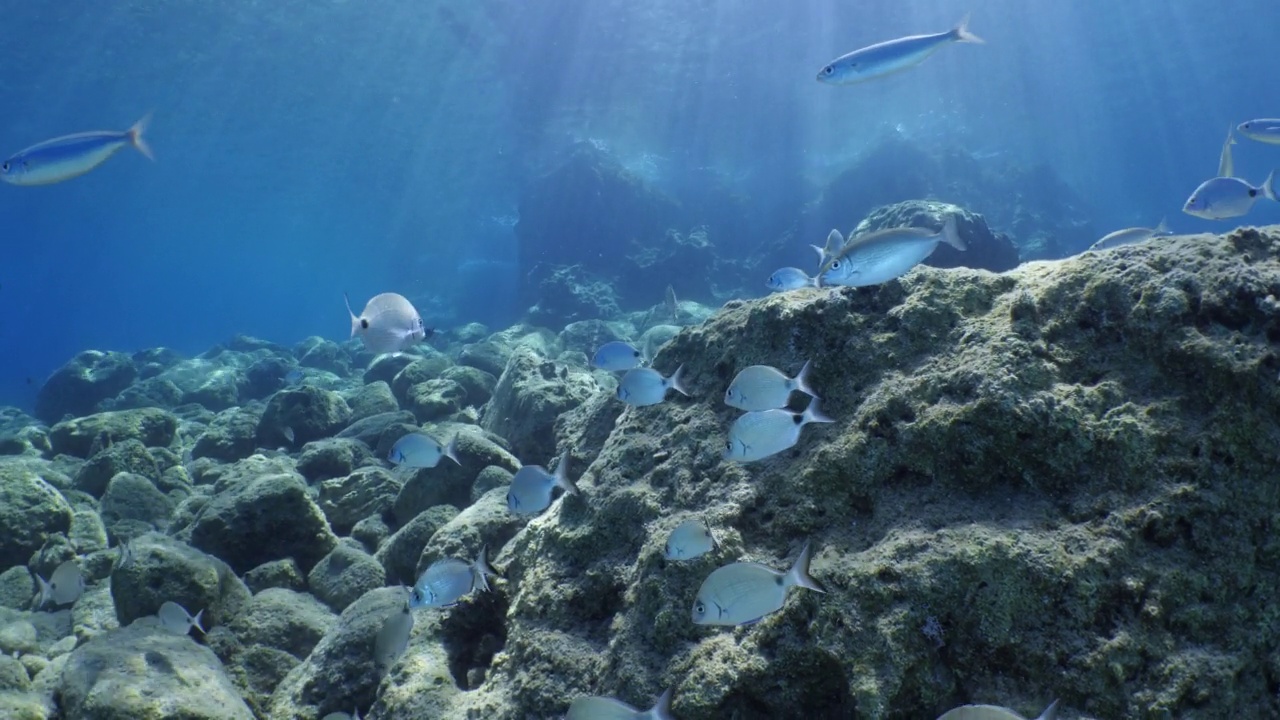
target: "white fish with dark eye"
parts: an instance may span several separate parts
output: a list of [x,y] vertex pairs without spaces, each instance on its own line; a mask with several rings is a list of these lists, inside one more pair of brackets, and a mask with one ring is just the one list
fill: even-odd
[[818,287],[818,279],[807,275],[803,270],[793,267],[785,267],[776,271],[767,279],[766,286],[774,292],[781,292]]
[[758,563],[740,562],[718,568],[706,578],[699,589],[692,608],[692,620],[696,625],[734,626],[753,623],[783,607],[789,588],[801,587],[820,592],[827,592],[809,573],[810,545],[806,543],[796,561],[789,570],[783,573]]
[[957,26],[946,32],[904,37],[875,44],[846,54],[832,61],[819,71],[816,78],[819,82],[835,85],[846,85],[870,80],[915,67],[943,47],[952,43],[984,43],[982,39],[967,30],[968,19],[967,15]]
[[487,577],[499,577],[487,561],[487,546],[483,546],[475,562],[468,562],[453,558],[448,558],[435,561],[421,575],[410,592],[409,607],[415,609],[421,607],[445,608],[455,605],[463,598],[475,590],[489,591]]
[[411,601],[403,604],[383,621],[375,637],[374,648],[374,660],[380,671],[385,672],[390,669],[407,648],[415,621],[410,607]]
[[718,547],[718,542],[707,520],[703,518],[686,520],[672,530],[669,535],[664,548],[664,558],[668,560],[689,560],[705,555]]
[[818,266],[820,271],[832,257],[834,257],[845,244],[845,239],[838,230],[832,229],[828,235],[825,246],[809,245],[815,250],[819,256],[819,261]]
[[760,460],[793,447],[798,441],[802,427],[810,423],[829,423],[834,421],[821,412],[818,399],[814,398],[802,414],[780,409],[744,413],[734,422],[730,429],[725,451],[723,455],[724,459],[745,462]]
[[1236,142],[1233,136],[1231,127],[1229,127],[1227,137],[1220,156],[1220,162],[1218,172],[1218,177],[1234,177],[1234,168],[1231,148]]
[[640,367],[644,364],[644,357],[642,352],[629,343],[618,341],[611,341],[598,348],[591,360],[591,367],[608,371],[624,371]]
[[[990,705],[965,705],[954,708],[939,716],[938,720],[1025,720],[1021,715],[1005,707]],[[1057,715],[1058,700],[1054,700],[1038,717],[1037,720],[1054,720]]]
[[561,457],[554,473],[549,473],[540,465],[523,466],[519,469],[512,480],[507,497],[508,508],[513,513],[521,515],[538,514],[551,505],[553,488],[559,487],[569,494],[575,494],[579,492],[575,484],[568,478],[567,470],[570,451],[566,451]]
[[166,630],[174,634],[185,635],[194,627],[205,635],[205,629],[201,626],[202,609],[194,617],[189,614],[187,610],[177,603],[172,601],[167,601],[161,605],[157,614],[161,626]]
[[652,368],[638,368],[630,370],[622,377],[615,395],[625,403],[638,407],[650,406],[663,402],[668,389],[672,389],[686,396],[690,395],[683,384],[682,375],[683,366],[681,364],[668,378]]
[[95,131],[58,137],[24,149],[0,163],[0,179],[11,184],[23,186],[45,185],[65,181],[87,173],[98,167],[124,147],[131,146],[149,159],[154,159],[150,149],[143,139],[143,133],[150,119],[150,114],[125,131]]
[[674,688],[669,688],[659,698],[653,707],[643,712],[613,698],[596,696],[587,696],[576,698],[571,704],[565,720],[675,720],[671,708]]
[[1255,119],[1239,124],[1236,129],[1243,136],[1256,141],[1271,144],[1280,144],[1280,119]]
[[1204,182],[1197,188],[1186,202],[1183,209],[1185,213],[1205,219],[1225,219],[1242,216],[1250,211],[1258,198],[1263,197],[1273,201],[1277,199],[1274,189],[1274,181],[1275,173],[1273,169],[1261,187],[1254,187],[1242,179],[1233,177],[1216,177]]
[[915,227],[885,229],[849,240],[836,256],[830,259],[819,276],[822,286],[836,285],[858,287],[880,284],[901,276],[929,257],[941,242],[962,251],[968,248],[958,234],[955,216],[949,215],[938,233]]
[[789,377],[780,371],[770,366],[758,365],[749,366],[738,373],[726,391],[723,401],[729,406],[748,411],[760,411],[783,408],[787,405],[792,392],[797,390],[813,397],[819,397],[809,385],[808,378],[812,364],[807,360],[795,377]]
[[371,298],[359,316],[352,311],[348,297],[343,293],[351,320],[351,337],[360,336],[368,350],[375,354],[402,352],[430,335],[432,331],[425,328],[422,319],[411,303],[401,295],[394,293],[382,293]]
[[462,465],[457,455],[456,434],[447,445],[424,433],[410,433],[400,438],[392,447],[388,453],[388,459],[394,466],[414,469],[435,468],[443,458],[448,458],[457,464]]
[[1155,228],[1131,228],[1115,231],[1105,236],[1090,246],[1089,250],[1097,251],[1146,241],[1155,238],[1166,237],[1172,234],[1169,230],[1166,222],[1163,218]]
[[60,564],[55,570],[47,583],[38,573],[36,577],[39,590],[39,596],[36,609],[40,609],[51,603],[55,606],[61,606],[73,604],[82,596],[86,585],[82,571],[74,560],[69,560]]

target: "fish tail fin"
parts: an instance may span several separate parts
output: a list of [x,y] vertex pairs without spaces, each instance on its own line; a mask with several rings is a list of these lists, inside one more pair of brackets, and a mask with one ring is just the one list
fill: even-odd
[[476,580],[476,585],[483,591],[489,591],[490,587],[486,577],[502,577],[499,573],[494,570],[487,559],[487,545],[483,545],[481,550],[473,566]]
[[353,338],[357,336],[362,328],[360,319],[355,314],[352,310],[349,301],[348,293],[343,293],[345,303],[351,319],[351,337]]
[[1230,145],[1234,145],[1238,144],[1234,136],[1234,126],[1229,125],[1228,131],[1227,144]]
[[811,360],[807,360],[794,378],[794,384],[796,389],[812,397],[818,397],[817,393],[813,390],[809,383],[809,378],[812,366]]
[[1273,201],[1277,201],[1277,196],[1274,188],[1275,176],[1275,170],[1273,169],[1269,174],[1262,186],[1262,191],[1267,198]]
[[41,576],[37,573],[33,573],[37,583],[38,593],[33,600],[35,604],[34,610],[39,610],[46,606],[52,599],[53,593],[51,585]]
[[808,245],[819,255],[819,264],[820,266],[825,263],[827,256],[826,250],[823,247],[812,244]]
[[554,475],[555,484],[570,494],[579,494],[579,490],[576,485],[568,476],[568,460],[572,450],[567,448],[558,463]]
[[457,435],[455,434],[446,445],[443,452],[443,456],[449,458],[457,464],[462,465],[458,456]]
[[818,581],[811,577],[809,570],[812,552],[810,543],[806,542],[800,554],[795,563],[788,572],[788,579],[791,584],[824,593],[826,589]]
[[817,276],[806,276],[806,286],[809,287],[817,288],[821,287],[819,277]]
[[952,33],[956,42],[962,42],[980,44],[984,44],[985,40],[969,31],[968,26],[970,16],[967,15],[953,28]]
[[147,113],[146,115],[131,126],[126,133],[130,143],[135,149],[150,160],[155,161],[154,154],[144,139],[143,135],[152,117],[152,113]]
[[674,688],[669,686],[658,699],[653,708],[649,711],[648,715],[656,720],[675,720],[672,711],[672,703]]
[[203,615],[203,609],[197,612],[197,613],[191,620],[192,627],[198,629],[203,636],[206,632],[201,623],[202,613]]
[[683,363],[672,374],[668,379],[669,387],[686,396],[690,395],[684,383],[683,372]]
[[1154,230],[1154,235],[1167,235],[1172,234],[1167,223],[1167,218],[1162,218],[1159,222]]
[[1038,717],[1037,720],[1055,720],[1057,713],[1057,708],[1059,700],[1055,699]]
[[802,424],[813,423],[831,423],[835,421],[822,411],[820,405],[819,397],[813,396],[808,406],[802,416]]
[[967,251],[967,245],[958,233],[958,229],[955,215],[951,214],[947,218],[941,231],[941,239],[942,241],[960,251]]

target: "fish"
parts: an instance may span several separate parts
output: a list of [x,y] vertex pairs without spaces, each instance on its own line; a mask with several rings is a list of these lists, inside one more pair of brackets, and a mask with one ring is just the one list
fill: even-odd
[[36,609],[42,608],[49,604],[56,606],[73,605],[83,594],[86,585],[83,573],[75,560],[67,560],[60,564],[54,571],[47,583],[39,574],[35,575],[39,591]]
[[[940,716],[937,720],[1024,720],[1022,716],[1008,708],[991,705],[964,705],[952,709]],[[1054,700],[1038,717],[1037,720],[1054,720],[1057,715],[1058,700]]]
[[348,297],[344,292],[344,297],[351,320],[351,337],[360,336],[368,350],[375,354],[402,352],[432,334],[435,330],[426,328],[416,309],[404,296],[394,293],[382,293],[371,298],[359,316],[352,311]]
[[288,426],[281,427],[281,435],[289,444],[293,444],[295,442],[296,436],[292,427]]
[[475,562],[468,562],[453,558],[448,558],[435,561],[421,575],[410,592],[409,607],[415,609],[421,607],[444,608],[454,606],[463,598],[475,590],[489,591],[488,577],[499,577],[487,561],[487,546],[483,546]]
[[551,505],[553,488],[559,487],[569,494],[578,494],[579,490],[568,477],[567,472],[568,458],[572,451],[566,451],[561,457],[554,474],[547,472],[541,465],[522,466],[513,477],[507,497],[508,508],[512,513],[523,515],[540,513]]
[[819,254],[819,262],[818,266],[820,270],[826,265],[830,258],[834,257],[845,244],[845,239],[838,230],[832,229],[827,238],[825,246],[809,245]]
[[1239,124],[1236,129],[1243,136],[1256,141],[1271,144],[1280,144],[1280,119],[1255,119]]
[[782,608],[790,587],[801,587],[822,593],[826,592],[825,588],[809,574],[811,555],[810,544],[806,542],[797,560],[787,572],[780,572],[762,564],[750,562],[737,562],[719,568],[710,573],[700,586],[693,604],[691,616],[694,623],[700,625],[734,626],[754,623],[765,616]]
[[388,461],[398,467],[418,469],[436,467],[443,457],[462,465],[457,454],[456,435],[445,445],[431,436],[421,433],[411,433],[403,436],[394,444],[388,453]]
[[1273,201],[1277,200],[1274,188],[1275,171],[1273,170],[1262,185],[1256,188],[1240,178],[1217,177],[1206,181],[1199,186],[1185,203],[1183,210],[1187,214],[1206,219],[1225,219],[1244,215],[1249,212],[1258,198],[1263,197]]
[[207,633],[201,624],[202,610],[193,617],[178,603],[171,601],[167,601],[162,604],[157,613],[161,626],[166,630],[175,634],[186,635],[194,627],[203,634]]
[[131,544],[128,539],[120,538],[117,548],[118,554],[114,569],[121,569],[126,568],[132,565],[134,561],[134,557]]
[[875,44],[843,55],[823,67],[818,73],[816,79],[820,82],[833,85],[846,85],[878,78],[915,67],[944,46],[954,42],[982,44],[983,40],[969,31],[967,27],[969,18],[967,16],[949,31],[932,34],[908,36]]
[[939,233],[932,233],[926,229],[910,227],[885,229],[851,239],[824,267],[819,276],[822,286],[836,285],[858,287],[880,284],[901,276],[930,256],[941,241],[963,252],[968,247],[957,233],[955,215],[949,215]]
[[766,281],[766,285],[771,291],[780,292],[802,289],[808,287],[818,287],[818,279],[807,275],[803,270],[793,267],[784,267],[774,272]]
[[565,720],[674,720],[671,707],[674,688],[668,688],[658,699],[653,707],[645,711],[638,710],[613,698],[596,696],[585,696],[576,698],[571,704]]
[[302,384],[304,378],[304,374],[300,368],[293,368],[286,373],[283,379],[285,384],[288,386],[294,386]]
[[748,412],[740,416],[730,428],[723,458],[729,460],[748,462],[764,459],[794,446],[798,441],[802,427],[810,423],[827,423],[835,421],[821,412],[818,398],[813,398],[804,413],[794,413],[782,409]]
[[414,625],[414,619],[410,605],[411,601],[403,604],[400,609],[390,614],[382,623],[375,637],[374,648],[374,661],[382,672],[389,670],[407,647]]
[[764,365],[755,365],[745,368],[736,375],[725,393],[724,402],[729,406],[748,411],[760,411],[783,408],[787,405],[792,392],[796,390],[816,398],[818,396],[809,385],[808,378],[811,368],[811,362],[806,361],[795,377],[789,377],[773,367]]
[[665,298],[665,305],[671,317],[673,322],[678,322],[679,308],[679,304],[674,290],[672,286],[668,285],[666,289]]
[[594,354],[591,361],[591,367],[608,371],[624,371],[640,367],[644,364],[644,354],[628,342],[613,341],[603,344]]
[[1234,177],[1233,162],[1231,148],[1236,142],[1232,134],[1232,128],[1229,126],[1227,137],[1220,156],[1220,162],[1218,172],[1218,177]]
[[1151,239],[1172,235],[1167,225],[1163,218],[1155,228],[1131,228],[1115,231],[1108,234],[1090,246],[1089,250],[1097,251],[1145,241]]
[[130,146],[149,159],[154,160],[154,155],[142,136],[151,118],[149,113],[126,131],[95,131],[62,136],[42,142],[22,150],[0,163],[0,180],[19,186],[33,186],[57,183],[83,175],[97,168],[125,146]]
[[706,554],[720,546],[707,520],[703,518],[686,520],[671,531],[664,547],[664,558],[668,560],[690,560]]
[[668,377],[664,377],[658,371],[651,368],[636,368],[628,371],[620,381],[616,393],[617,398],[630,405],[637,407],[654,405],[662,402],[668,389],[673,389],[686,396],[690,395],[683,384],[681,375],[683,368],[682,364]]

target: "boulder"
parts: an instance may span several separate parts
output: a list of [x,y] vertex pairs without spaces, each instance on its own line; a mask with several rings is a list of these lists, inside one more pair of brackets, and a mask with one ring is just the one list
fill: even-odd
[[137,376],[137,370],[130,356],[122,353],[94,351],[81,352],[51,375],[38,392],[35,404],[35,416],[43,422],[50,424],[58,422],[65,416],[83,416],[94,412],[98,403],[114,397],[132,383]]

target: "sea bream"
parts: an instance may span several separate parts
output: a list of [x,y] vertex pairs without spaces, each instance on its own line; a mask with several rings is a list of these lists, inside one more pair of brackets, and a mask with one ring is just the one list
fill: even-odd
[[415,308],[405,297],[396,293],[383,293],[372,297],[358,317],[352,310],[348,297],[344,292],[344,296],[351,321],[351,337],[361,337],[367,349],[374,354],[402,352],[432,334],[433,330],[425,328],[422,320]]
[[1260,187],[1254,187],[1242,179],[1233,177],[1216,177],[1202,183],[1193,193],[1184,205],[1183,211],[1188,214],[1205,219],[1225,219],[1242,216],[1249,212],[1260,196],[1273,201],[1277,200],[1274,188],[1274,169]]
[[809,569],[811,556],[810,546],[807,542],[789,571],[781,572],[759,563],[738,562],[718,568],[707,577],[698,590],[692,609],[691,617],[693,622],[700,625],[735,626],[753,623],[783,607],[790,587],[800,587],[825,593],[823,586],[811,577]]
[[669,688],[660,697],[652,708],[644,711],[638,710],[613,698],[597,696],[585,696],[576,698],[571,704],[565,720],[674,720],[671,708],[673,688]]
[[798,442],[803,426],[810,423],[831,423],[832,419],[823,414],[819,406],[819,401],[815,396],[802,414],[780,409],[743,413],[730,427],[723,458],[740,462],[748,462],[760,460],[784,451],[792,447]]
[[838,285],[856,287],[875,285],[900,277],[930,256],[941,242],[963,251],[968,248],[958,234],[955,215],[948,215],[940,231],[935,232],[915,227],[889,228],[850,239],[838,253],[829,259],[819,276],[822,286]]
[[575,484],[569,479],[567,470],[570,451],[564,451],[553,474],[538,465],[526,465],[520,468],[513,478],[507,496],[508,509],[514,514],[523,515],[540,513],[551,505],[553,489],[559,487],[569,494],[575,494],[579,492]]
[[1237,131],[1242,135],[1256,141],[1271,144],[1280,144],[1280,119],[1255,119],[1237,125]]
[[[952,709],[940,716],[937,720],[1024,720],[1023,716],[1006,707],[991,705],[964,705]],[[1058,700],[1054,700],[1035,720],[1054,720],[1057,715]]]
[[148,114],[126,131],[94,131],[57,137],[29,147],[11,156],[0,164],[0,180],[14,185],[31,186],[57,183],[86,174],[104,163],[123,147],[131,146],[150,160],[155,158],[142,136],[150,119]]
[[853,84],[881,77],[915,67],[944,46],[955,42],[980,44],[985,41],[967,30],[967,15],[957,26],[946,32],[904,37],[875,44],[846,54],[830,62],[819,71],[816,79],[820,82],[835,85]]
[[1168,236],[1172,234],[1169,230],[1164,219],[1154,228],[1131,228],[1115,231],[1105,236],[1090,246],[1089,250],[1097,251],[1146,241],[1150,239]]

